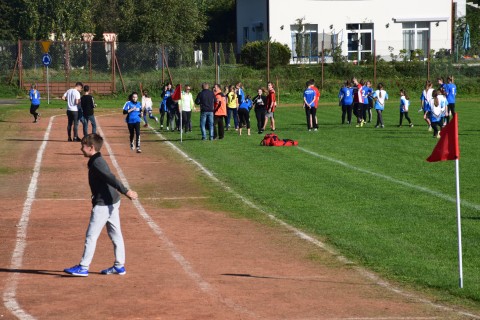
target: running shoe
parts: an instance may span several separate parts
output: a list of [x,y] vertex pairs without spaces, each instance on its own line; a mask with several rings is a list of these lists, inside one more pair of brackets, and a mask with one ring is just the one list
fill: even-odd
[[74,267],[64,269],[64,272],[72,275],[75,276],[87,277],[88,275],[88,269],[80,265],[79,265],[72,266]]
[[115,266],[112,266],[112,267],[105,269],[101,271],[101,274],[110,275],[114,274],[121,275],[125,275],[126,273],[125,267],[121,267],[119,268]]

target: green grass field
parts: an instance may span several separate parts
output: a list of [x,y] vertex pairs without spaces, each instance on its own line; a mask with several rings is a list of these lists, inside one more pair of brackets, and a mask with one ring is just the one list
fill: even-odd
[[[398,128],[399,115],[396,98],[392,98],[384,113],[385,129],[374,129],[372,123],[363,128],[341,125],[339,107],[333,103],[321,105],[318,114],[320,128],[318,132],[306,131],[304,111],[300,106],[279,108],[276,114],[278,135],[282,138],[297,139],[300,147],[259,147],[262,136],[252,130],[252,136],[237,136],[235,131],[228,131],[224,140],[207,143],[199,140],[197,114],[192,121],[197,128],[193,141],[188,135],[182,143],[174,142],[184,151],[211,171],[235,191],[281,219],[335,246],[341,254],[389,278],[416,286],[433,289],[444,297],[467,299],[476,304],[480,301],[479,246],[480,232],[479,169],[480,163],[477,143],[480,130],[475,123],[480,114],[475,102],[458,103],[460,148],[461,198],[469,204],[462,206],[464,289],[458,289],[458,272],[456,204],[448,198],[455,199],[455,165],[453,161],[430,163],[425,161],[437,142],[428,131],[421,114],[412,105],[410,117],[416,126]],[[178,134],[168,133],[166,137],[173,140],[178,139]]]
[[[276,113],[277,133],[280,137],[299,140],[299,147],[260,147],[262,136],[252,129],[252,135],[238,136],[235,131],[228,131],[224,140],[211,142],[200,140],[198,113],[193,114],[194,132],[184,135],[184,142],[179,142],[179,134],[169,132],[161,134],[204,166],[229,187],[267,212],[335,247],[339,253],[389,279],[430,293],[442,300],[480,309],[480,245],[480,202],[478,189],[480,178],[480,156],[478,144],[480,129],[475,124],[480,116],[478,101],[457,101],[461,157],[460,165],[463,240],[464,290],[458,287],[457,228],[455,196],[455,165],[453,161],[430,163],[425,161],[438,141],[432,137],[416,106],[412,105],[410,115],[416,126],[397,128],[399,117],[397,98],[393,93],[384,113],[385,129],[375,129],[371,123],[362,128],[340,124],[341,109],[334,102],[321,104],[318,112],[319,132],[307,132],[304,111],[300,106],[279,107]],[[253,218],[261,214],[253,209],[238,205],[238,201],[219,186],[212,183],[212,190],[216,195],[211,206]],[[121,108],[123,101],[99,100],[99,108]],[[157,135],[149,135],[141,140],[150,143],[159,139]],[[53,101],[50,109],[64,105],[58,101]],[[148,143],[143,143],[144,152],[148,152]],[[252,110],[252,128],[256,126]]]

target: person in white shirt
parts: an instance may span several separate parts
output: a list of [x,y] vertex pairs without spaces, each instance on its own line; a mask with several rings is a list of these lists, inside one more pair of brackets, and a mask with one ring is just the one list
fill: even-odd
[[148,127],[147,114],[147,112],[150,119],[154,119],[157,124],[158,122],[158,118],[154,116],[153,117],[153,112],[152,108],[153,104],[151,97],[148,95],[148,91],[144,89],[142,97],[142,108],[144,124],[144,127]]
[[[80,117],[79,112],[81,112],[80,99],[81,98],[80,93],[83,89],[83,85],[81,82],[77,82],[74,88],[67,90],[62,97],[62,100],[67,101],[67,114],[68,122],[67,127],[68,141],[76,141],[80,142],[82,140],[78,136],[78,125]],[[73,140],[71,134],[72,127],[73,123]]]
[[182,129],[186,132],[192,132],[191,115],[192,111],[195,111],[194,101],[193,97],[191,93],[191,88],[189,85],[185,85],[185,90],[181,95],[181,99],[179,103],[182,114]]
[[388,100],[388,96],[387,92],[383,89],[383,84],[379,83],[377,87],[377,90],[373,93],[373,97],[375,102],[375,107],[377,114],[377,123],[375,127],[376,128],[380,127],[384,129],[383,115],[382,115],[385,105],[385,101]]

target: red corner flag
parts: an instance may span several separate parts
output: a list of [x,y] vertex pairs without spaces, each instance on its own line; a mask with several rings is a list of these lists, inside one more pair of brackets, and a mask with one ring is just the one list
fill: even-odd
[[441,137],[434,149],[432,153],[427,159],[428,162],[433,162],[459,159],[460,156],[458,140],[458,125],[457,114],[455,114],[450,122],[442,129],[440,133]]
[[177,101],[181,99],[181,85],[179,84],[178,83],[172,95],[172,100]]

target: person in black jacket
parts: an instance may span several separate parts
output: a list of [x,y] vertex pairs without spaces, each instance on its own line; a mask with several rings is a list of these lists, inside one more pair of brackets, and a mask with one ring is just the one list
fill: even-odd
[[213,91],[209,90],[209,83],[202,83],[202,91],[198,93],[198,94],[195,100],[195,103],[200,106],[200,127],[202,136],[202,140],[206,140],[206,130],[205,126],[208,122],[209,132],[209,136],[210,140],[214,140],[214,111],[215,95]]
[[266,97],[263,93],[263,89],[259,88],[257,93],[259,94],[254,98],[252,100],[256,116],[257,122],[258,133],[261,134],[264,130],[265,121],[266,113]]
[[138,199],[138,195],[135,191],[127,189],[114,175],[110,170],[108,165],[99,151],[103,144],[103,138],[97,134],[90,134],[82,138],[81,145],[81,150],[85,157],[89,158],[88,165],[89,170],[88,174],[88,178],[92,196],[92,208],[89,226],[87,230],[84,251],[83,255],[79,264],[63,271],[74,276],[88,276],[88,269],[94,255],[97,240],[104,226],[106,226],[108,234],[113,243],[115,258],[114,266],[101,271],[102,274],[113,274],[124,275],[126,271],[124,266],[125,262],[125,248],[120,223],[119,209],[120,205],[120,197],[119,192],[132,200]]
[[96,133],[96,123],[94,115],[94,109],[96,105],[94,101],[93,96],[90,95],[90,89],[88,85],[84,85],[83,90],[84,88],[84,95],[81,97],[80,102],[81,108],[82,106],[84,122],[83,127],[84,136],[88,136],[88,123],[91,122],[92,128],[92,133]]

